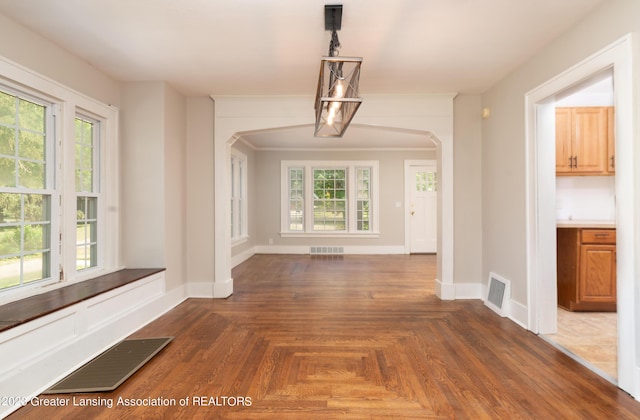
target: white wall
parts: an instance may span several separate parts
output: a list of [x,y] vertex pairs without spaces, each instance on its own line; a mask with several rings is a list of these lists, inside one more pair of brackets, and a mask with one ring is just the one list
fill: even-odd
[[574,220],[615,221],[615,178],[612,176],[578,176],[572,177],[564,176],[556,177],[556,206],[557,218],[559,221],[566,220]]
[[0,55],[14,61],[25,67],[106,104],[119,107],[120,99],[120,84],[116,81],[98,70],[85,61],[78,58],[46,39],[0,14],[0,44]]
[[123,263],[128,267],[164,267],[165,261],[164,249],[165,229],[165,185],[164,181],[165,165],[164,84],[160,82],[126,83],[123,88],[121,115],[121,154],[120,158],[122,175],[121,180],[122,209],[121,230]]
[[186,251],[187,278],[189,283],[189,294],[197,296],[212,296],[213,292],[214,272],[214,222],[213,217],[215,184],[214,186],[214,104],[209,97],[193,97],[187,99],[186,189],[187,213],[186,234],[187,238]]
[[186,255],[187,249],[186,216],[187,195],[186,182],[186,98],[169,86],[165,86],[164,129],[165,134],[164,155],[164,173],[165,197],[164,206],[165,210],[164,229],[165,233],[164,248],[167,288],[172,289],[186,283]]
[[454,204],[454,253],[455,257],[454,274],[455,283],[466,284],[480,283],[486,280],[482,275],[482,217],[481,150],[482,146],[481,135],[481,99],[479,95],[458,95],[454,101]]
[[186,283],[186,173],[186,98],[163,82],[136,82],[123,84],[121,119],[121,169],[122,219],[121,230],[123,263],[127,268],[160,267],[166,268],[167,289],[170,290]]

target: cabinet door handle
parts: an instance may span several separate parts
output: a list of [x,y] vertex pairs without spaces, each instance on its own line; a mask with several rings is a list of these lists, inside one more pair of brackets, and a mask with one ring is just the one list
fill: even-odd
[[569,167],[572,168],[573,168],[573,158],[571,157],[567,158],[569,159]]
[[578,167],[578,160],[577,156],[575,156],[573,157],[574,161],[574,165],[573,167],[577,169]]
[[609,233],[596,233],[595,236],[597,238],[606,238],[610,236]]
[[611,156],[610,158],[611,164],[610,163],[611,168],[615,168],[615,156]]

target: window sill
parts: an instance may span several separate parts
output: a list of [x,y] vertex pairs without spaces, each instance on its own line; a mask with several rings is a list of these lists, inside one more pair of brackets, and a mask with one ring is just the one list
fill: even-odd
[[164,268],[155,268],[151,269],[125,269],[76,283],[26,298],[0,305],[0,332],[17,326],[101,294],[165,270]]
[[280,236],[284,238],[302,237],[323,238],[369,238],[374,239],[380,236],[379,232],[343,232],[345,233],[333,232],[280,232]]

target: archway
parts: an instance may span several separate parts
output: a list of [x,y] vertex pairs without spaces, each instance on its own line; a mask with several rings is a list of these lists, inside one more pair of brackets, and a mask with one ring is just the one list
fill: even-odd
[[[233,291],[233,280],[231,276],[230,217],[227,205],[230,193],[226,180],[228,176],[231,145],[238,139],[238,134],[258,130],[274,130],[309,124],[310,99],[297,97],[256,98],[236,97],[214,98],[215,106],[215,132],[214,145],[215,167],[214,246],[215,278],[213,290],[214,297],[228,297]],[[439,142],[437,149],[439,166],[442,182],[439,192],[439,221],[438,268],[436,292],[441,299],[454,299],[453,272],[453,101],[454,95],[429,95],[410,97],[385,97],[367,97],[368,107],[363,105],[360,111],[358,124],[381,128],[398,127],[392,129],[420,132]],[[385,114],[379,113],[384,108]]]

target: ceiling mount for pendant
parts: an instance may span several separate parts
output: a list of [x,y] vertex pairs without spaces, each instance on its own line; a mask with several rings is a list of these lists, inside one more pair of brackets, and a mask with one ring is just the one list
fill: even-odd
[[336,31],[341,30],[342,18],[342,5],[325,5],[325,30],[330,31],[334,30]]

